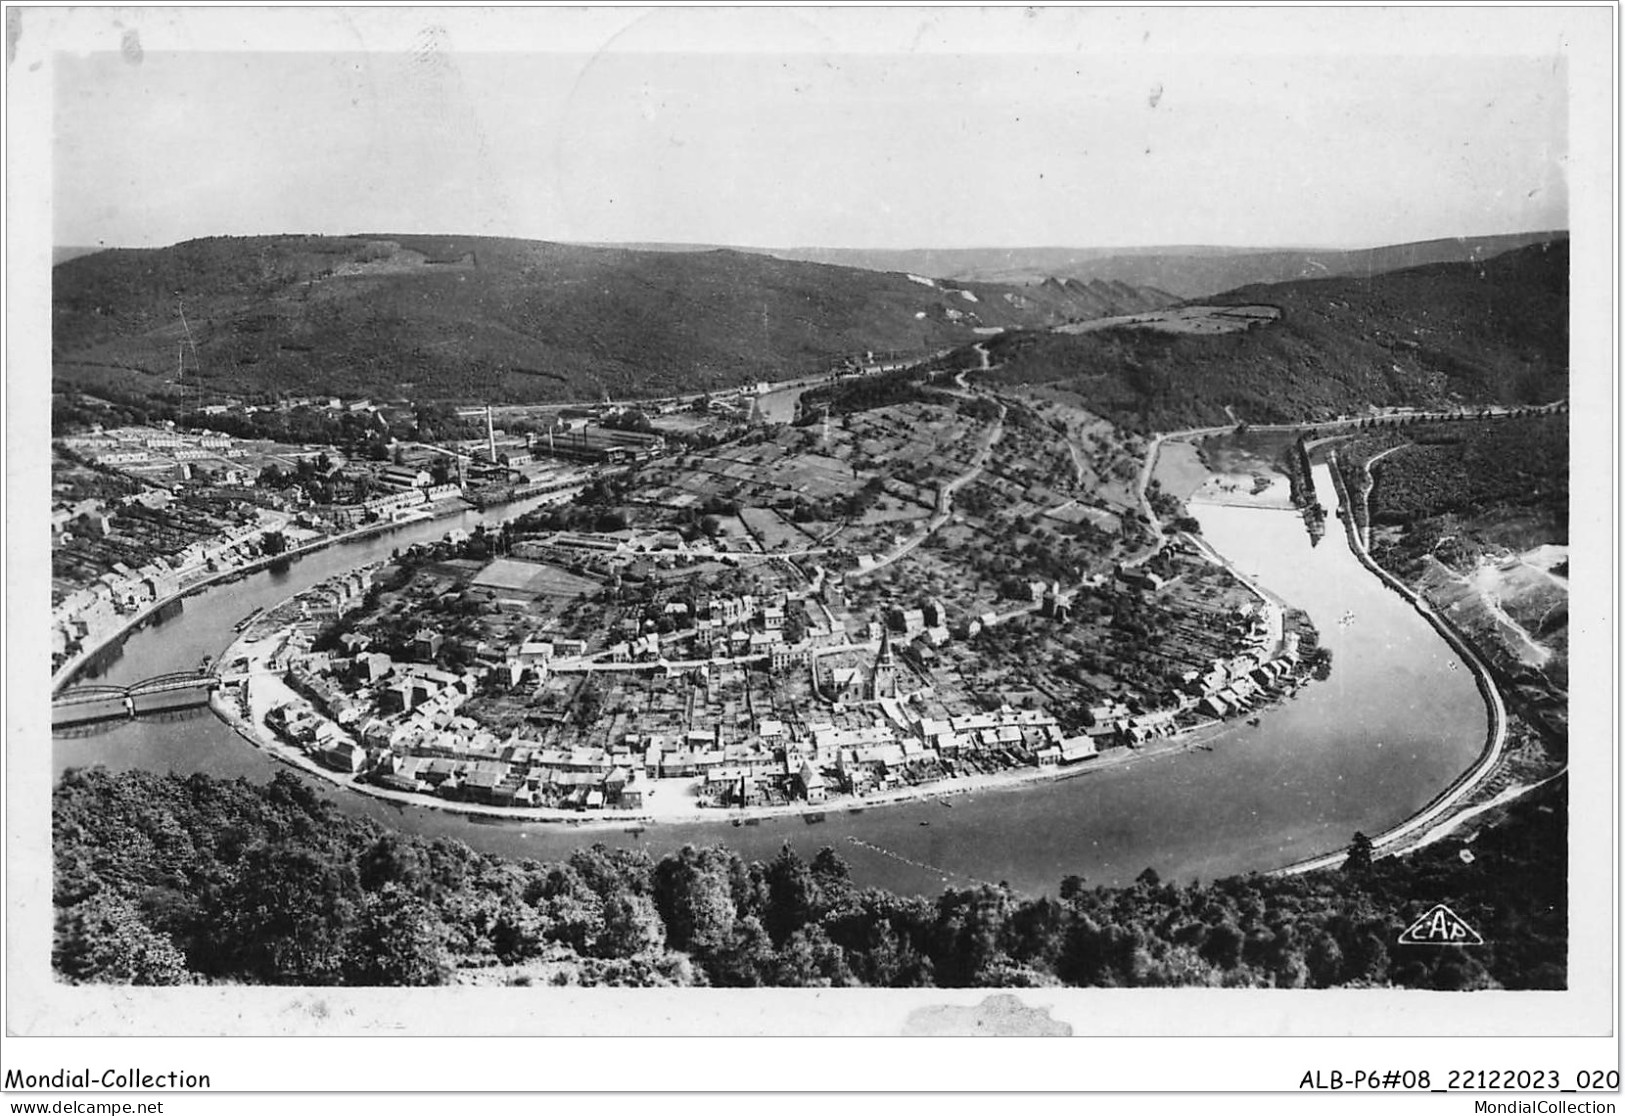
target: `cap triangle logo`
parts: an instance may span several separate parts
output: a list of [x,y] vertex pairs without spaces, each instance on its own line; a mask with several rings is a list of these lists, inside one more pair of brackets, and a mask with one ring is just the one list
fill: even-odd
[[1447,906],[1441,903],[1435,905],[1412,923],[1397,939],[1400,945],[1427,945],[1462,946],[1483,944],[1483,938]]

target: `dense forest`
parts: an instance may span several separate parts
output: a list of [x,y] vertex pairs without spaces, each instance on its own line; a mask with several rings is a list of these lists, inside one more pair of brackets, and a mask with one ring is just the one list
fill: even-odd
[[1508,508],[1540,508],[1550,512],[1554,525],[1567,525],[1569,498],[1569,418],[1565,413],[1475,422],[1434,423],[1402,428],[1392,438],[1392,443],[1407,447],[1384,458],[1373,468],[1374,484],[1370,497],[1370,513],[1375,523],[1406,523],[1445,513],[1480,515]]
[[1098,298],[1066,287],[943,289],[894,274],[791,261],[731,250],[649,251],[501,238],[383,234],[351,237],[212,237],[156,249],[117,249],[81,256],[55,266],[52,277],[54,383],[92,393],[174,398],[183,360],[187,387],[209,398],[283,391],[479,402],[534,402],[688,392],[820,372],[866,351],[928,352],[965,343],[976,326],[1036,328],[1099,314]]
[[[931,899],[857,886],[838,853],[826,848],[808,862],[787,847],[767,863],[747,862],[730,849],[689,847],[662,857],[594,845],[554,865],[477,853],[456,840],[418,838],[346,815],[297,777],[281,772],[266,784],[96,769],[67,771],[54,793],[55,970],[67,981],[137,983],[239,982],[296,985],[422,985],[448,983],[770,986],[1112,986],[1562,988],[1566,982],[1567,809],[1561,780],[1511,807],[1467,846],[1448,839],[1407,857],[1372,860],[1358,834],[1346,868],[1285,878],[1251,875],[1204,883],[1164,883],[1149,869],[1132,886],[1100,889],[1075,876],[1059,881],[1056,896],[1021,896],[1002,886],[947,890]],[[1473,949],[1397,945],[1399,932],[1438,901],[1447,903],[1486,939]]]
[[1569,420],[1566,411],[1486,420],[1414,423],[1365,433],[1338,446],[1337,459],[1352,487],[1362,484],[1362,465],[1371,461],[1372,486],[1365,507],[1354,505],[1357,524],[1393,529],[1372,534],[1373,555],[1385,566],[1412,580],[1422,575],[1428,556],[1465,570],[1487,551],[1518,550],[1545,543],[1560,545],[1568,543],[1569,493]]
[[809,389],[799,397],[796,425],[807,426],[821,421],[827,408],[828,414],[834,417],[941,397],[932,393],[921,385],[926,373],[920,370],[904,370],[871,376],[856,377]]
[[1519,249],[1480,263],[1440,264],[1360,278],[1329,279],[1246,287],[1207,301],[1218,304],[1269,304],[1282,310],[1280,321],[1225,335],[1180,335],[1123,326],[1084,334],[1010,332],[986,342],[995,370],[977,375],[997,384],[1053,383],[1080,394],[1091,408],[1123,426],[1143,432],[1229,424],[1239,418],[1258,425],[1359,414],[1371,406],[1440,406],[1476,402],[1543,404],[1566,397],[1568,389],[1568,242],[1560,240]]

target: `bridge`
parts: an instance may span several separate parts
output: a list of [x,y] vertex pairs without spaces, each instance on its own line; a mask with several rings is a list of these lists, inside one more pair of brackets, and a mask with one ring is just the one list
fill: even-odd
[[219,677],[209,672],[193,671],[162,674],[127,687],[96,685],[76,687],[55,696],[52,705],[52,729],[58,729],[100,721],[131,718],[147,713],[164,712],[207,704],[210,693],[220,685]]

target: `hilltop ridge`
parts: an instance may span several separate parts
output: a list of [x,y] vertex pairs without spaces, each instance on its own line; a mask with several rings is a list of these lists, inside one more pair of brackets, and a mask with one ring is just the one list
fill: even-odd
[[819,372],[850,355],[882,350],[926,355],[1004,328],[1032,328],[1167,305],[1172,297],[1119,284],[1020,286],[959,282],[777,259],[732,249],[668,252],[482,237],[370,234],[350,237],[285,236],[201,239],[161,249],[104,251],[67,260],[53,269],[53,367],[58,384],[147,396],[171,394],[182,371],[205,392],[244,394],[323,390],[352,395],[416,393],[429,398],[523,402],[695,391]]
[[[1540,405],[1568,397],[1568,245],[1566,238],[1524,247],[1478,263],[1438,263],[1366,277],[1324,279],[1246,286],[1205,301],[1216,307],[1267,306],[1280,310],[1276,320],[1225,334],[1172,333],[1129,322],[1087,332],[1018,332],[994,338],[985,345],[996,370],[985,375],[996,384],[1047,384],[1077,395],[1088,408],[1138,430],[1164,430],[1241,422],[1278,423],[1356,414],[1370,407],[1454,407],[1477,404]],[[959,362],[971,368],[980,363],[961,353]]]
[[889,270],[905,270],[957,280],[997,283],[1039,282],[1046,279],[1121,282],[1137,287],[1159,288],[1181,299],[1204,298],[1248,284],[1373,274],[1428,264],[1482,260],[1532,244],[1565,237],[1560,230],[1497,235],[1452,237],[1358,249],[1291,247],[1154,246],[1127,248],[1079,248],[1057,247],[893,250],[797,248],[771,251],[783,258]]

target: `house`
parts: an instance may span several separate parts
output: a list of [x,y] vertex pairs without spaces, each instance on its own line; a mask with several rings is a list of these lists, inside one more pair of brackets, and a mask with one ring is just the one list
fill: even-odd
[[432,482],[433,478],[427,471],[408,467],[394,466],[381,470],[378,475],[378,480],[383,486],[399,490],[418,488],[427,488]]
[[1059,748],[1059,760],[1063,765],[1094,757],[1098,754],[1095,738],[1087,735],[1062,739]]
[[426,702],[433,696],[434,692],[429,683],[420,678],[406,677],[398,680],[385,687],[380,697],[380,702],[385,711],[398,712],[409,712]]
[[931,597],[926,600],[921,609],[926,628],[945,627],[949,621],[948,614],[945,606],[939,598]]
[[422,661],[429,662],[433,661],[439,653],[443,644],[443,637],[437,630],[425,627],[417,632],[413,639],[412,648],[414,656]]
[[393,668],[393,661],[389,655],[377,652],[368,652],[357,655],[354,660],[354,670],[361,681],[365,684],[375,683],[390,673]]
[[803,762],[797,776],[797,781],[802,795],[809,804],[823,803],[827,797],[827,786],[825,778],[810,762]]
[[783,671],[794,665],[807,662],[811,656],[811,644],[807,640],[793,646],[782,642],[774,642],[769,645],[770,663],[772,671]]
[[362,770],[365,765],[366,755],[364,747],[352,741],[341,740],[320,753],[319,760],[327,766],[336,770],[353,774]]
[[[644,806],[645,795],[647,790],[647,779],[638,770],[634,769],[626,773],[625,781],[619,786],[618,797],[612,799],[611,804],[627,810],[641,810]],[[606,793],[611,785],[611,779],[606,779]]]

